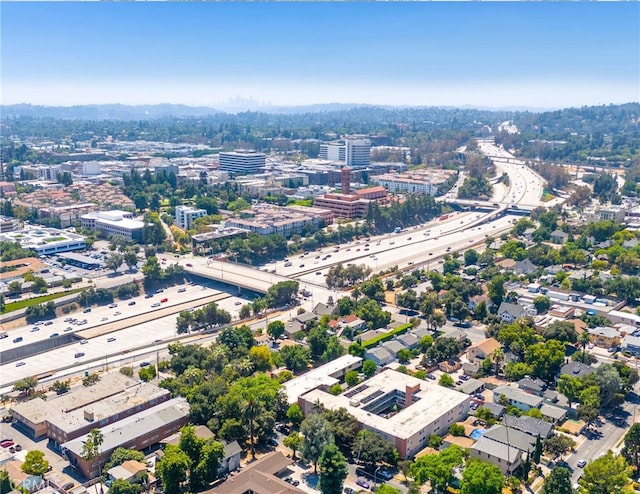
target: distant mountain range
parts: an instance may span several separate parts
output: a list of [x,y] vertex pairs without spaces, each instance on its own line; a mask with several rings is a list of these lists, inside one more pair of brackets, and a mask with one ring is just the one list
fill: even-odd
[[[223,113],[234,114],[250,111],[278,114],[293,114],[344,111],[359,107],[374,107],[390,109],[427,108],[423,106],[412,107],[408,106],[395,107],[382,105],[373,105],[334,103],[305,105],[301,106],[287,106],[269,105],[256,103],[248,104],[241,102],[230,102],[221,105],[217,108],[176,104],[134,105],[110,104],[66,106],[47,106],[26,104],[6,105],[0,106],[0,114],[3,118],[22,117],[47,118],[77,120],[150,120],[174,117],[197,117]],[[438,107],[444,109],[458,109],[489,111],[526,111],[536,113],[555,109],[519,107],[491,108],[466,105],[459,107]]]

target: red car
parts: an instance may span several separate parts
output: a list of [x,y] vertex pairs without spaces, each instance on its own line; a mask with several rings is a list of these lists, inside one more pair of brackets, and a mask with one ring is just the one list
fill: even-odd
[[9,439],[5,439],[5,440],[0,441],[0,446],[4,448],[8,448],[14,446],[14,444],[13,440]]
[[162,300],[161,298],[161,303],[163,303],[168,302],[168,298],[163,298]]

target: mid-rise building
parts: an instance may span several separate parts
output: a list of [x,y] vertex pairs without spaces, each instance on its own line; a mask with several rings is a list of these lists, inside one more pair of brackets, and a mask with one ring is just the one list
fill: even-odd
[[133,219],[133,213],[125,211],[115,210],[111,211],[104,211],[91,213],[81,216],[82,227],[99,231],[108,236],[114,235],[118,235],[141,242],[144,222],[140,220]]
[[231,152],[219,152],[219,170],[226,171],[233,175],[242,175],[255,174],[261,171],[265,167],[266,161],[266,154],[247,150],[238,150]]
[[21,223],[19,219],[0,215],[0,233],[12,232],[20,229]]
[[91,461],[84,458],[83,447],[88,435],[83,435],[61,445],[62,454],[74,468],[79,469],[85,477],[92,478],[98,475],[101,466],[108,460],[115,449],[121,447],[129,449],[142,450],[160,442],[164,438],[176,432],[188,422],[190,408],[185,398],[174,398],[106,426],[99,429],[102,434],[103,438],[99,456]]
[[83,250],[86,248],[85,237],[80,235],[53,228],[35,227],[30,227],[24,229],[0,234],[0,241],[19,243],[22,248],[33,250],[39,255],[47,255],[76,250]]
[[203,209],[197,209],[192,207],[186,206],[175,206],[175,222],[178,227],[184,230],[188,230],[192,225],[194,220],[198,218],[203,217],[207,215],[207,211]]
[[390,369],[386,369],[370,379],[336,396],[321,389],[315,389],[300,396],[298,402],[305,415],[317,411],[317,404],[321,403],[324,408],[333,410],[344,408],[357,419],[363,428],[380,434],[395,446],[401,458],[410,458],[427,446],[430,434],[442,434],[454,423],[464,419],[468,413],[470,405],[470,396]]
[[364,168],[370,166],[371,140],[363,138],[346,138],[342,140],[328,143],[320,143],[319,158],[325,160],[343,162],[348,166],[354,168]]

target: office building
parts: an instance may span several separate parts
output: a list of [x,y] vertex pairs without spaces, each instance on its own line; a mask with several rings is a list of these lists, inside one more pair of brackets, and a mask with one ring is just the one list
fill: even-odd
[[342,140],[328,143],[321,143],[319,150],[319,159],[333,161],[343,162],[348,166],[354,168],[364,168],[369,166],[371,162],[370,158],[371,142],[369,139],[361,138],[346,138]]
[[207,211],[203,209],[197,209],[187,206],[175,206],[175,222],[178,227],[184,230],[188,230],[192,225],[194,220],[198,218],[203,217],[207,215]]
[[141,242],[144,225],[143,221],[133,219],[133,213],[125,211],[115,210],[110,211],[105,211],[86,214],[80,217],[81,223],[84,228],[100,231],[107,236],[118,235]]
[[233,175],[240,175],[257,174],[265,167],[266,161],[266,154],[245,150],[238,150],[231,152],[219,152],[219,169],[228,172]]
[[0,233],[12,232],[20,229],[21,223],[19,219],[0,215]]

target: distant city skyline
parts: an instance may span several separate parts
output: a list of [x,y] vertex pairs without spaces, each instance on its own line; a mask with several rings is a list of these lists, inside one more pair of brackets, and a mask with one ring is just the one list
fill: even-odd
[[394,2],[318,3],[172,2],[62,3],[1,2],[1,104],[27,103],[45,105],[172,103],[216,107],[237,98],[277,106],[341,103],[408,106],[453,106],[555,108],[640,101],[640,3],[527,2],[523,3],[495,2]]

